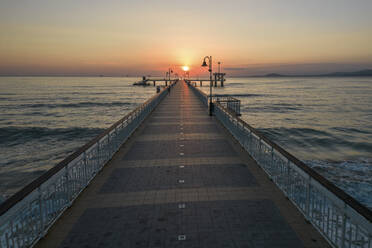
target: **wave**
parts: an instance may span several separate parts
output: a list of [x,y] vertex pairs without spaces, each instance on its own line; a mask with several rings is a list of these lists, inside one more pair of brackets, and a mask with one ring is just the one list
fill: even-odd
[[313,160],[309,160],[305,161],[305,163],[321,174],[347,193],[366,206],[372,209],[372,160],[362,158],[358,160],[346,161],[339,161],[337,162],[333,161]]
[[303,111],[304,109],[304,107],[302,105],[298,104],[271,104],[273,105],[265,106],[261,106],[253,107],[245,105],[243,107],[242,105],[241,112],[244,113],[286,113],[294,111]]
[[2,171],[0,175],[0,181],[5,183],[0,184],[0,204],[2,203],[1,202],[6,200],[10,195],[16,193],[16,192],[36,178],[42,175],[45,171],[46,170],[42,170],[34,169],[36,170],[28,171],[16,171],[13,170],[9,171]]
[[328,132],[320,130],[309,128],[292,128],[279,127],[275,128],[260,128],[259,130],[264,133],[270,136],[277,136],[288,135],[307,136],[309,135],[314,136],[314,135],[321,136],[332,137],[332,134]]
[[113,107],[113,106],[117,107],[124,106],[128,106],[132,104],[133,103],[127,102],[79,102],[77,103],[61,103],[49,104],[43,103],[29,104],[9,105],[3,105],[2,107],[7,109],[12,108],[18,109],[33,108],[45,108],[49,109],[60,108],[77,108],[98,107]]
[[365,130],[362,130],[354,128],[340,127],[333,127],[332,130],[340,132],[351,133],[366,134],[370,134],[372,133]]
[[[38,111],[35,111],[31,112],[26,112],[21,115],[28,116],[36,117],[35,116],[53,117],[63,117],[64,115],[59,112],[54,112]],[[17,116],[17,114],[13,114],[13,116]]]
[[10,146],[14,146],[28,142],[34,142],[32,141],[43,142],[43,141],[47,142],[51,140],[61,140],[68,141],[75,140],[80,138],[84,138],[93,137],[103,132],[106,129],[100,128],[83,128],[79,127],[63,128],[58,128],[32,127],[15,127],[6,127],[0,128],[0,145]]
[[4,95],[9,96],[18,95],[15,93],[0,93],[0,96]]
[[260,131],[272,140],[284,144],[289,147],[300,146],[303,148],[315,148],[322,149],[320,148],[329,149],[333,148],[335,149],[339,149],[343,147],[350,149],[368,152],[372,150],[372,142],[363,142],[359,140],[355,141],[350,140],[346,136],[342,135],[335,135],[330,132],[308,128],[287,128],[281,127],[279,128],[259,128],[258,130]]
[[236,97],[264,97],[267,95],[261,94],[214,94],[214,96],[221,97],[229,97],[227,96]]

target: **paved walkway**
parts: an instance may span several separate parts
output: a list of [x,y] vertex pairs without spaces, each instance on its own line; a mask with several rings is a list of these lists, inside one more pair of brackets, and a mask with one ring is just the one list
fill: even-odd
[[179,82],[165,99],[131,138],[119,151],[76,201],[56,223],[47,236],[36,247],[182,247],[188,248],[257,247],[329,247],[320,235],[302,216],[268,178],[258,166],[214,117],[209,117],[206,109],[184,82]]

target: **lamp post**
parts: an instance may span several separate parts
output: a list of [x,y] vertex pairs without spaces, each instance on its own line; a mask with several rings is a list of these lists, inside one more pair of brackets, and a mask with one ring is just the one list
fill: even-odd
[[166,73],[166,79],[165,77],[166,81],[165,79],[166,85],[167,87],[167,82],[168,80],[171,85],[170,77],[171,79],[171,73],[173,73],[173,71],[170,67]]
[[209,64],[209,68],[208,70],[210,73],[210,86],[209,103],[209,114],[211,117],[213,112],[212,99],[212,56],[205,56],[203,60],[203,64],[200,66],[205,67],[207,67],[206,59],[208,59]]
[[170,84],[171,73],[173,73],[173,71],[170,67],[168,70],[169,82]]

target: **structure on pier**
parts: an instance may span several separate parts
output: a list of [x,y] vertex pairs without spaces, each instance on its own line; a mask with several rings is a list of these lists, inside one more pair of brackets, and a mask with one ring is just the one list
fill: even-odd
[[178,78],[173,79],[161,78],[146,78],[146,76],[143,76],[141,81],[135,83],[132,85],[141,86],[148,86],[151,84],[148,82],[152,82],[154,87],[155,85],[156,87],[156,82],[164,82],[165,86],[168,86],[168,84],[171,84],[179,80]]
[[225,77],[226,73],[220,73],[216,72],[218,73],[213,73],[214,77],[214,86],[217,87],[217,82],[220,82],[220,86],[223,87],[224,87],[224,81],[226,80]]
[[218,88],[218,82],[219,82],[221,87],[224,87],[224,83],[226,80],[225,75],[226,77],[226,73],[213,73],[214,78],[213,78],[211,83],[211,80],[209,79],[201,79],[189,78],[185,79],[185,81],[196,86],[196,83],[192,83],[194,82],[198,82],[200,83],[200,87],[203,86],[203,82],[208,82],[213,84],[211,85]]

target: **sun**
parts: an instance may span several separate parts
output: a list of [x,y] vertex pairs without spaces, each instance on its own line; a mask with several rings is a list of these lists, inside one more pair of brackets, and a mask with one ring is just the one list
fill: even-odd
[[189,69],[189,66],[182,66],[183,71],[186,71],[184,72],[189,71],[190,67]]

